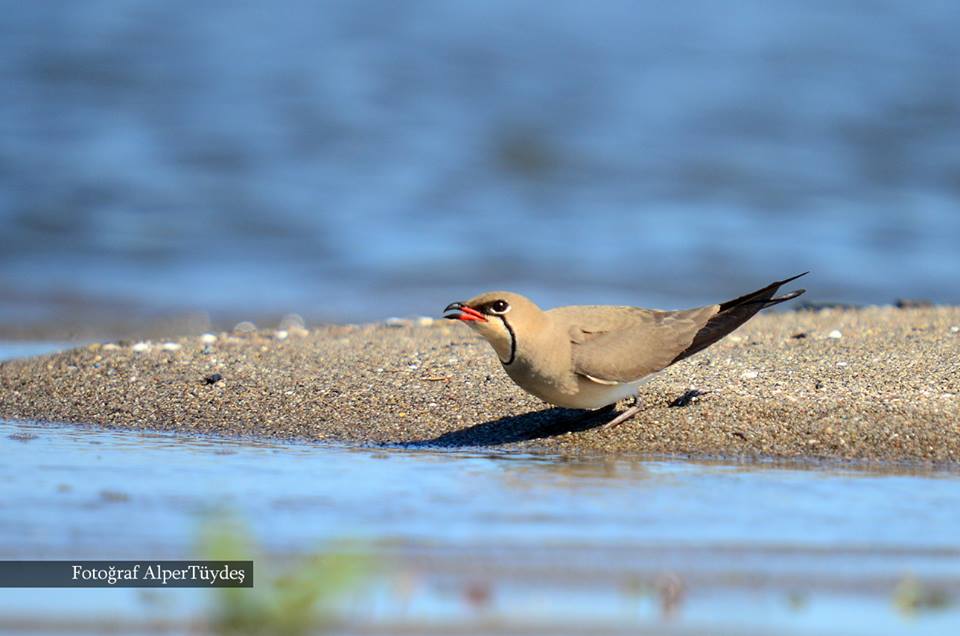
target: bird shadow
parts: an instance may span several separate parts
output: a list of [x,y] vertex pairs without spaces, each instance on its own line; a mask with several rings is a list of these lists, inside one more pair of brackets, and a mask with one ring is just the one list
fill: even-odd
[[584,431],[606,424],[614,410],[612,406],[593,411],[553,408],[493,420],[442,434],[434,438],[411,442],[415,446],[472,447],[495,446],[553,437],[567,433]]

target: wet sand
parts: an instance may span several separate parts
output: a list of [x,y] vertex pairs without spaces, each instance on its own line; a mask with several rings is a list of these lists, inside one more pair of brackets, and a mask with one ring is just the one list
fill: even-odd
[[[517,388],[504,373],[491,348],[463,325],[442,321],[221,334],[168,342],[96,344],[50,356],[0,364],[0,418],[93,423],[102,426],[238,436],[454,446],[504,445],[569,452],[627,452],[705,456],[796,457],[960,463],[960,308],[913,309],[877,308],[763,314],[703,353],[674,366],[640,389],[646,409],[629,423],[614,429],[600,427],[610,414],[584,417],[582,412],[553,408]],[[682,406],[670,406],[692,388],[702,393]]]

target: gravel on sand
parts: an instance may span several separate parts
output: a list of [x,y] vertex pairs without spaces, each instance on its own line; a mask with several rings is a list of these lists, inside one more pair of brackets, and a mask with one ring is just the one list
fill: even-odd
[[492,349],[461,324],[444,321],[393,321],[388,324],[227,333],[167,342],[99,343],[49,356],[0,364],[0,418],[98,424],[102,426],[238,436],[474,447],[502,445],[569,452],[621,452],[717,456],[820,457],[960,464],[960,308],[889,308],[763,314],[708,350],[670,368],[640,389],[645,408],[636,418],[615,429],[600,426],[612,416],[553,408],[520,390],[506,377]]

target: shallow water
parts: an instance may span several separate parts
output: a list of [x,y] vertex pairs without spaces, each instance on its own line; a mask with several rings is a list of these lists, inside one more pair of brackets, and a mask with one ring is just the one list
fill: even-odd
[[283,11],[267,11],[259,3],[101,1],[73,3],[9,2],[0,28],[0,322],[61,319],[66,315],[102,320],[174,310],[235,314],[290,311],[338,321],[436,313],[447,303],[487,288],[517,289],[547,304],[606,302],[675,307],[712,302],[809,268],[810,299],[885,304],[902,295],[959,303],[960,102],[956,79],[958,3],[941,1],[852,3],[746,0],[720,12],[699,0],[649,7],[632,2],[510,2],[285,2]]
[[80,346],[81,343],[75,342],[25,341],[17,341],[13,342],[5,341],[0,341],[0,361],[8,360],[25,357],[50,354],[65,350],[73,347]]
[[[173,558],[194,556],[200,522],[208,512],[227,510],[248,524],[265,556],[256,561],[260,568],[346,539],[386,567],[368,595],[343,609],[356,628],[390,631],[390,626],[421,625],[425,633],[444,633],[452,625],[482,633],[599,633],[646,628],[677,633],[778,632],[852,634],[951,634],[960,628],[960,475],[949,473],[888,473],[825,467],[817,470],[769,465],[626,458],[580,458],[499,451],[358,448],[103,430],[77,426],[2,422],[0,434],[0,558]],[[98,631],[99,620],[188,620],[205,612],[211,597],[198,591],[64,590],[5,590],[0,597],[0,628],[16,617],[50,629],[50,618],[85,619]],[[898,588],[910,580],[945,601],[945,606],[905,611],[897,604]],[[675,579],[685,591],[669,613],[656,586]],[[482,601],[471,600],[479,585]]]

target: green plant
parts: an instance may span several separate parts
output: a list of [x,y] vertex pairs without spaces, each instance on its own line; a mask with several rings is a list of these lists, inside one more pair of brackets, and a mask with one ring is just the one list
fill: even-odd
[[300,636],[329,628],[336,620],[338,605],[345,593],[356,590],[368,580],[371,569],[367,558],[354,546],[338,544],[320,552],[297,559],[296,563],[277,573],[281,561],[258,554],[246,526],[233,517],[221,514],[204,522],[200,534],[200,553],[208,560],[254,560],[254,588],[218,588],[209,626],[214,633],[226,636],[251,636],[255,635]]

